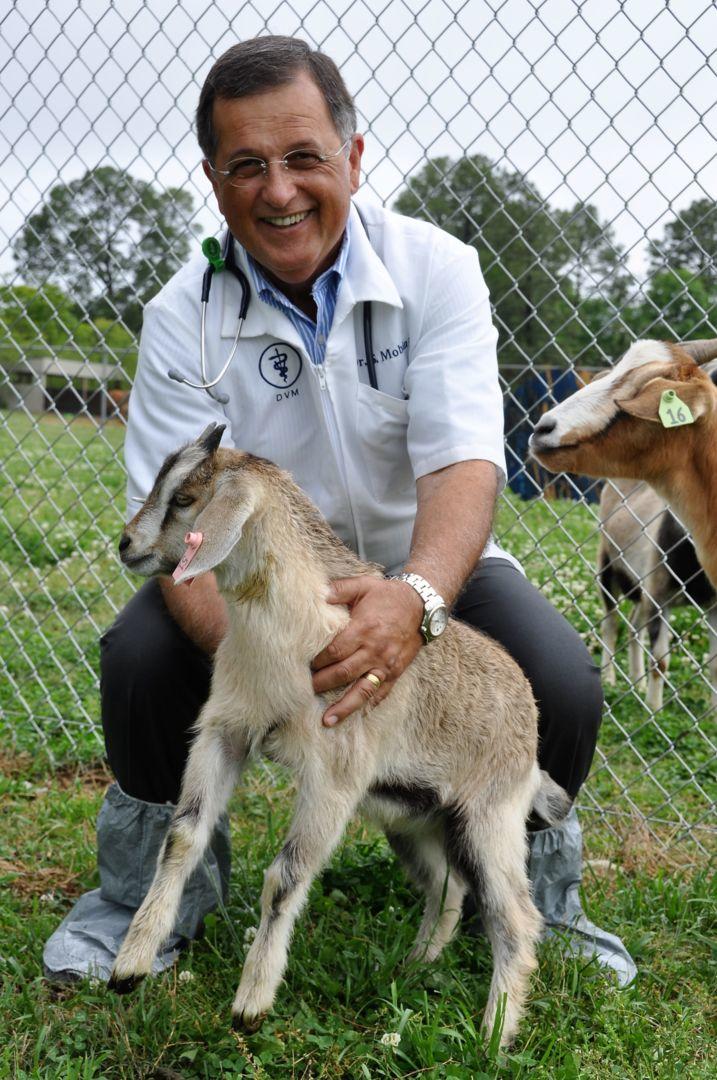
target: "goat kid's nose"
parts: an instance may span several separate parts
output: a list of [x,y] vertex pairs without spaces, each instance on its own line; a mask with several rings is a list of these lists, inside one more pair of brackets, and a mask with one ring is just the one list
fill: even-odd
[[120,555],[124,553],[131,544],[131,537],[126,533],[124,533],[121,538],[119,542],[119,551]]

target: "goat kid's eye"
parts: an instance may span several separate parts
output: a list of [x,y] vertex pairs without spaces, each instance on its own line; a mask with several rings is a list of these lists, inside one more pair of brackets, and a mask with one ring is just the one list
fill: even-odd
[[179,507],[186,507],[190,505],[195,501],[193,497],[181,494],[175,494],[171,500],[173,504]]

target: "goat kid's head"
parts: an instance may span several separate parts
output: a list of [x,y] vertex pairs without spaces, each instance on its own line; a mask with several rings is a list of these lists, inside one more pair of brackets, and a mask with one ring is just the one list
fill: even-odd
[[663,392],[672,390],[689,409],[697,426],[717,408],[717,392],[708,371],[699,365],[717,356],[717,339],[676,344],[646,340],[636,342],[614,368],[598,376],[566,400],[543,414],[530,439],[530,452],[549,472],[563,471],[596,477],[623,477],[649,480],[662,473],[667,462],[674,459],[675,440],[693,438],[693,425],[664,427],[659,413]]
[[[225,560],[241,537],[244,526],[254,511],[256,503],[255,492],[246,468],[251,456],[238,451],[222,451],[218,449],[225,426],[210,424],[196,440],[167,457],[143,506],[125,528],[119,544],[120,559],[129,569],[145,577],[172,574],[177,585],[216,568]],[[217,459],[231,457],[231,467]]]

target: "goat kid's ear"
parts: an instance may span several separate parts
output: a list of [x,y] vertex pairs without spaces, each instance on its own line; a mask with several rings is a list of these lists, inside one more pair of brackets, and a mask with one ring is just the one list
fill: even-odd
[[214,423],[210,423],[195,441],[196,445],[208,454],[214,452],[218,448],[222,435],[226,428],[225,424],[219,425]]
[[202,533],[202,541],[190,563],[175,580],[175,584],[180,584],[184,581],[198,576],[212,570],[224,561],[241,538],[244,527],[255,508],[255,501],[251,493],[244,488],[240,493],[235,483],[226,481],[218,487],[213,498],[196,519],[191,531]]
[[615,404],[622,410],[632,416],[655,423],[661,423],[659,411],[663,391],[674,391],[679,399],[688,406],[695,420],[697,420],[707,413],[711,407],[711,398],[705,385],[699,379],[679,382],[659,377],[651,380],[640,389],[633,398],[616,399]]

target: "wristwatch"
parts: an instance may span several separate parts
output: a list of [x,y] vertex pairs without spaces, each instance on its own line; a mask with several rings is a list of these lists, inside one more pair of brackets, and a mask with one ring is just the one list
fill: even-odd
[[425,579],[414,573],[402,573],[397,575],[391,575],[391,579],[404,581],[413,587],[424,602],[424,613],[420,628],[426,645],[438,637],[445,631],[448,619],[448,610],[444,600]]

